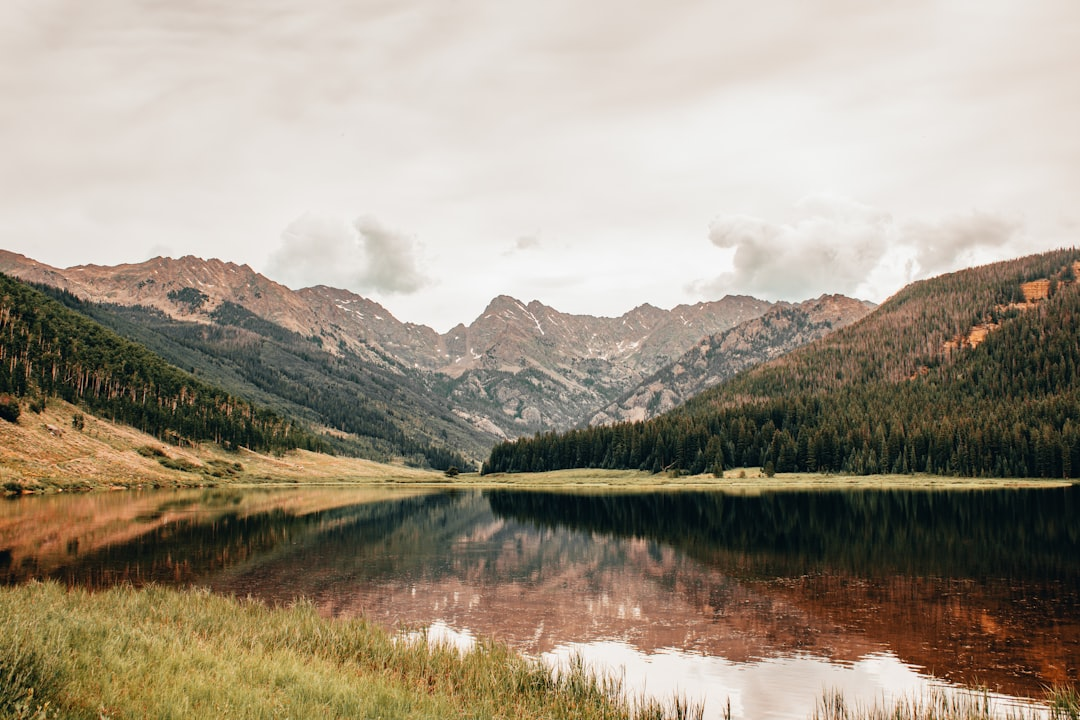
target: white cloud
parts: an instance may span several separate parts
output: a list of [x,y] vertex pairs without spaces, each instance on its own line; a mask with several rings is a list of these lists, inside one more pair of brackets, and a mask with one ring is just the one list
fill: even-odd
[[879,301],[908,282],[1024,251],[1019,246],[1021,223],[1017,220],[990,213],[974,212],[931,219],[896,220],[887,212],[835,195],[814,195],[795,204],[795,217],[787,222],[775,222],[745,215],[729,215],[716,218],[710,226],[709,239],[717,248],[733,250],[732,269],[715,278],[696,280],[688,289],[713,295],[738,292],[770,298],[800,300],[826,293],[838,292]]
[[267,267],[267,274],[288,286],[296,288],[320,284],[362,292],[413,294],[431,282],[419,269],[414,240],[405,234],[388,228],[375,218],[364,216],[350,222],[342,219],[309,212],[292,222],[282,234],[280,246],[271,254]]
[[[643,301],[664,305],[702,298],[684,294],[687,266],[708,279],[695,286],[712,291],[727,259],[739,253],[742,285],[794,295],[818,290],[822,274],[852,286],[865,270],[867,287],[885,287],[907,268],[911,277],[949,267],[952,253],[986,254],[993,243],[957,240],[962,228],[1006,238],[1011,213],[1021,214],[1033,243],[1074,243],[1080,170],[1080,84],[1080,4],[1073,0],[1016,2],[814,3],[659,2],[493,2],[236,0],[230,3],[51,0],[0,2],[0,244],[53,264],[137,262],[151,245],[268,268],[301,285],[319,281],[387,294],[404,319],[439,324],[467,318],[497,293],[534,296],[552,306],[596,313],[620,312]],[[376,217],[397,219],[426,244],[424,260],[446,280],[423,294],[405,294],[424,284],[409,237],[347,221],[358,197]],[[927,222],[875,220],[835,198],[785,219],[791,197],[829,187],[905,218],[929,217]],[[341,220],[307,220],[308,240],[278,239],[282,229],[306,208],[326,208]],[[727,251],[702,244],[699,230],[722,203],[747,215],[743,222],[719,217],[712,230]],[[876,221],[910,246],[879,245],[867,234]],[[779,242],[787,267],[768,265]],[[974,206],[1004,215],[955,215]],[[710,258],[724,262],[713,272],[700,268]],[[838,255],[822,266],[817,249]]]

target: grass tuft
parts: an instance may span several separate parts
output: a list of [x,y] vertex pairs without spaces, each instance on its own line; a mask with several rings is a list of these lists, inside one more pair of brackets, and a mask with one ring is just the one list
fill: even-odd
[[27,647],[21,637],[5,634],[0,640],[0,717],[31,717],[35,692],[49,694],[54,691],[54,678],[52,674],[33,648]]
[[866,706],[860,704],[850,705],[838,691],[825,691],[811,715],[811,720],[1063,720],[1080,720],[1080,699],[1074,689],[1061,689],[1050,692],[1046,699],[1046,708],[1032,707],[999,707],[988,692],[948,692],[934,687],[925,695],[906,696],[889,703]]
[[1080,694],[1075,687],[1059,687],[1051,689],[1048,693],[1048,703],[1050,710],[1049,720],[1080,720]]

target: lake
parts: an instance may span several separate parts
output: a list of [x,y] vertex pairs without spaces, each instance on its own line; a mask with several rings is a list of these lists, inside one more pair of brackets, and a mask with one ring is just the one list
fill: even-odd
[[194,586],[283,604],[307,596],[327,617],[366,616],[393,628],[431,627],[432,634],[461,644],[489,635],[531,655],[558,662],[578,653],[591,663],[624,675],[628,687],[668,697],[674,690],[707,702],[707,717],[718,717],[728,702],[738,718],[805,718],[825,687],[868,701],[936,686],[985,687],[1004,698],[1041,696],[1046,687],[1079,681],[1080,664],[1080,487],[951,491],[871,490],[770,492],[752,496],[707,492],[600,493],[326,488],[130,492],[26,497],[0,502],[0,575],[7,584],[47,578],[96,588],[118,583]]

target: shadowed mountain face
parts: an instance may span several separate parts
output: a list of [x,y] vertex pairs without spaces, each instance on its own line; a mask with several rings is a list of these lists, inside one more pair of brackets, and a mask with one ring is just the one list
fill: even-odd
[[0,505],[0,577],[10,583],[45,577],[94,586],[154,582],[199,587],[283,604],[306,596],[327,616],[365,616],[387,625],[413,627],[438,621],[539,654],[568,643],[624,642],[647,654],[678,651],[740,663],[804,655],[843,665],[877,654],[890,654],[939,677],[1020,695],[1038,695],[1044,685],[1066,682],[1080,671],[1080,539],[1073,521],[1080,506],[1080,492],[1074,487],[1049,490],[800,492],[745,496],[711,493],[563,494],[504,491],[420,494],[377,490],[208,491],[30,498]]
[[742,370],[773,359],[842,328],[866,316],[874,305],[838,295],[827,295],[797,304],[777,303],[762,315],[702,339],[683,355],[645,379],[635,388],[593,416],[589,424],[645,420],[672,409],[701,392],[733,376]]
[[470,326],[459,325],[444,336],[450,362],[437,370],[449,378],[447,385],[453,403],[489,418],[508,437],[554,428],[569,428],[585,422],[592,413],[686,351],[700,339],[761,315],[771,304],[751,298],[729,296],[715,302],[676,307],[668,312],[645,304],[617,318],[609,318],[564,314],[535,301],[528,304],[500,295]]
[[[657,392],[663,406],[683,399],[748,363],[775,356],[868,313],[867,305],[844,298],[824,298],[797,306],[777,305],[741,295],[664,310],[644,304],[616,318],[564,314],[533,300],[527,304],[507,296],[496,297],[473,323],[459,325],[442,335],[425,326],[401,322],[379,304],[348,291],[321,286],[294,291],[243,266],[216,260],[156,258],[143,263],[106,267],[92,265],[58,269],[7,251],[0,251],[0,271],[30,281],[61,288],[84,300],[117,306],[153,308],[179,324],[243,328],[249,335],[226,339],[232,356],[259,343],[258,338],[293,336],[308,342],[310,353],[325,353],[324,366],[340,357],[376,376],[384,389],[398,387],[405,396],[426,395],[426,403],[450,412],[436,431],[476,456],[496,440],[581,425],[622,396],[621,411],[608,410],[605,418],[637,413],[641,403],[653,408]],[[168,349],[161,341],[155,349],[175,363],[198,367],[181,348]],[[154,315],[128,312],[125,323],[129,333],[138,333],[137,325],[155,324]],[[317,409],[308,418],[342,430],[341,424]],[[753,325],[737,335],[738,328],[767,314],[765,330]],[[317,373],[303,372],[303,384],[318,389]],[[174,328],[170,332],[186,345],[192,332]],[[633,390],[646,378],[650,378],[647,390]],[[402,402],[402,414],[418,413]]]

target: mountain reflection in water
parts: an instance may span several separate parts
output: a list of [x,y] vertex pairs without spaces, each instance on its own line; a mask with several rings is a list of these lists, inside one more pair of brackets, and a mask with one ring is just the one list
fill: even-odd
[[8,584],[46,577],[97,587],[119,582],[194,585],[283,604],[305,595],[328,616],[364,615],[388,625],[424,626],[434,622],[503,640],[531,654],[561,653],[576,643],[682,658],[700,657],[746,674],[784,659],[827,667],[917,667],[940,678],[1023,696],[1039,695],[1045,686],[1077,681],[1080,669],[1080,487],[1041,490],[782,492],[751,496],[690,492],[585,495],[507,491],[422,493],[379,490],[200,491],[18,499],[0,504],[0,575]]

